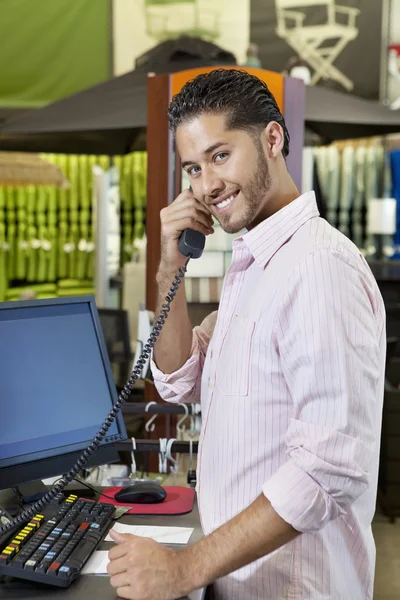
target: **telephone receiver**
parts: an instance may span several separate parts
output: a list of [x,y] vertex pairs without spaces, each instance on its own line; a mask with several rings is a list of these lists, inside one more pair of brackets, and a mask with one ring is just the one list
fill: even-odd
[[[178,247],[180,252],[185,256],[191,256],[191,258],[198,258],[202,255],[205,245],[206,238],[204,234],[198,231],[191,229],[184,230],[179,238],[179,243]],[[188,190],[192,191],[191,185]]]

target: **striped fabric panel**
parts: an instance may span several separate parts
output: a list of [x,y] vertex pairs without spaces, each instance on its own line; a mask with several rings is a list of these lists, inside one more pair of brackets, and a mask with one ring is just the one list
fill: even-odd
[[185,287],[187,302],[192,303],[218,303],[220,300],[223,282],[223,278],[190,278],[185,280]]

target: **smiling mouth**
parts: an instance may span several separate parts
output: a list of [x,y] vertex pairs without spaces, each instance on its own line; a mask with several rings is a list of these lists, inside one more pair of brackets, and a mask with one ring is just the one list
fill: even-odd
[[232,203],[236,197],[239,193],[239,191],[236,191],[228,198],[214,205],[218,210],[223,210],[228,208]]

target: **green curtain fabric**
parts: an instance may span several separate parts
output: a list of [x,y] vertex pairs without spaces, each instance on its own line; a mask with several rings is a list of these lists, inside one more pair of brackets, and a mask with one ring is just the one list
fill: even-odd
[[[92,207],[93,182],[92,169],[97,164],[107,171],[110,165],[110,157],[102,156],[44,154],[43,158],[60,166],[70,183],[69,189],[58,189],[52,186],[0,186],[0,300],[18,298],[26,290],[34,291],[38,297],[50,297],[54,295],[75,295],[94,292],[95,238]],[[138,243],[145,233],[146,205],[147,157],[146,152],[135,152],[124,156],[112,157],[120,173],[121,213],[121,266],[134,258]]]
[[110,0],[0,0],[0,63],[1,67],[0,88],[0,107],[34,107],[46,104],[96,84],[109,78],[111,72],[110,57]]

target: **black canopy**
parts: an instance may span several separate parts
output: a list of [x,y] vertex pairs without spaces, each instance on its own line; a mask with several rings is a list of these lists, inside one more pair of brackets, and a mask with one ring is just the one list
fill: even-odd
[[[8,120],[0,128],[0,150],[16,150],[34,152],[78,153],[118,155],[137,149],[144,149],[147,118],[147,72],[166,73],[201,66],[214,66],[218,64],[235,64],[234,56],[207,42],[199,41],[208,47],[209,53],[204,57],[200,56],[200,45],[196,45],[199,57],[195,58],[196,42],[189,38],[172,42],[165,42],[170,51],[168,55],[163,44],[138,59],[138,67],[133,71],[37,110],[33,110]],[[377,103],[321,87],[306,87],[305,119],[307,128],[328,142],[340,139],[386,134],[400,131],[400,111],[392,111]],[[164,50],[163,60],[159,48],[163,46]]]
[[21,108],[17,108],[1,107],[0,105],[0,123],[4,122],[11,118],[24,113],[25,112],[29,111],[31,109]]
[[366,137],[400,132],[400,111],[393,111],[377,102],[364,99],[345,93],[340,92],[323,87],[313,86],[306,86],[305,116],[306,126],[328,142],[341,139]]
[[145,130],[147,117],[147,74],[133,71],[51,104],[43,108],[29,111],[20,116],[9,119],[0,128],[0,150],[19,150],[31,152],[44,152],[90,154],[104,154],[115,155],[127,153],[136,146],[143,146],[144,142],[139,140]]

